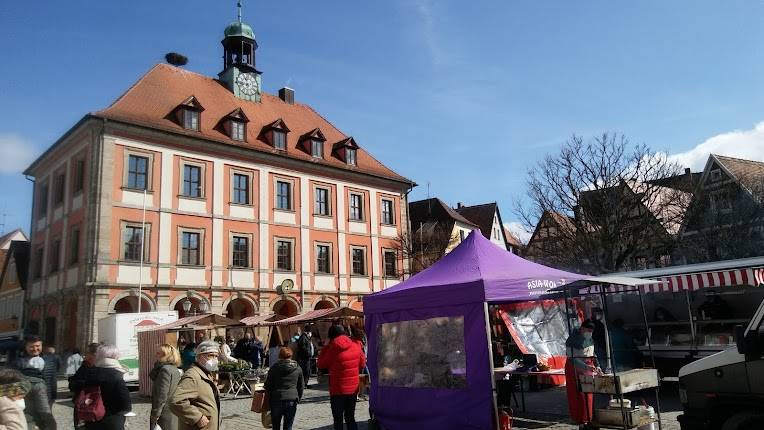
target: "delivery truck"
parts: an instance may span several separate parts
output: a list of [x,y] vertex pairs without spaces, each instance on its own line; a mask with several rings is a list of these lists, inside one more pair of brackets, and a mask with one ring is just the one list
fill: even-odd
[[682,430],[759,430],[764,428],[764,301],[762,301],[754,315],[746,327],[738,326],[735,331],[735,346],[696,361],[682,367],[679,372],[679,393],[684,413],[678,417]]
[[137,330],[172,322],[178,319],[177,311],[164,311],[162,312],[147,312],[114,314],[98,320],[98,338],[99,342],[115,345],[118,349],[120,354],[120,361],[129,371],[123,376],[126,382],[137,382],[139,378],[138,345]]

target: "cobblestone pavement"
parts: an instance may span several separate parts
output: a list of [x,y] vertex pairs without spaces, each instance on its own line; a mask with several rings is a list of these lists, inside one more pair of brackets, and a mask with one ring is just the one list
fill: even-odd
[[[512,428],[520,430],[541,429],[564,430],[576,430],[577,426],[570,424],[567,418],[567,406],[564,389],[550,389],[542,391],[526,393],[526,412],[522,412],[517,408]],[[332,430],[332,421],[327,386],[313,386],[306,391],[303,401],[298,407],[294,430]],[[222,399],[223,429],[231,430],[263,429],[259,415],[250,411],[251,399],[239,397],[238,399],[226,398]],[[133,394],[133,409],[137,416],[128,419],[128,430],[147,430],[150,407],[150,400]],[[663,411],[663,430],[680,430],[676,418],[679,412],[675,393],[667,392],[662,397]],[[60,399],[54,406],[54,414],[61,430],[73,430],[72,419],[72,402],[67,399]],[[356,416],[360,430],[367,430],[368,402],[358,402]]]

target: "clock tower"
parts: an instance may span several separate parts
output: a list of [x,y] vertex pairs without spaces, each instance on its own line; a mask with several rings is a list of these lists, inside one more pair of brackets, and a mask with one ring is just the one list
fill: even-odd
[[258,47],[252,27],[241,20],[241,4],[240,0],[237,4],[238,12],[238,20],[228,25],[224,31],[224,38],[221,42],[224,49],[224,70],[218,75],[221,82],[238,97],[245,100],[259,102],[261,95],[261,72],[255,68],[255,51]]

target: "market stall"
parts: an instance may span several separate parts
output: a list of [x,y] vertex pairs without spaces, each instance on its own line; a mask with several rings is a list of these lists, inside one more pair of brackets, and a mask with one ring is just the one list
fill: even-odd
[[385,430],[458,428],[469,429],[494,429],[498,420],[495,399],[495,367],[491,352],[489,306],[546,299],[546,294],[553,288],[576,281],[595,284],[610,283],[625,285],[646,283],[642,280],[598,278],[566,272],[530,262],[497,247],[478,233],[473,232],[457,247],[428,269],[393,287],[366,297],[364,303],[368,341],[369,368],[372,380],[370,408]]
[[196,332],[203,332],[206,337],[210,339],[219,334],[224,335],[227,328],[243,326],[243,324],[238,321],[215,314],[209,313],[181,318],[173,322],[140,330],[137,334],[139,355],[139,394],[146,396],[151,395],[151,381],[149,374],[156,360],[156,355],[162,344],[177,345],[179,333],[187,333],[189,339],[196,339]]

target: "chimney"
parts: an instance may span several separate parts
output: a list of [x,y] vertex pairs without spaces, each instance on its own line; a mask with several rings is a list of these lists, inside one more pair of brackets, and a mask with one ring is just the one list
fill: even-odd
[[464,207],[464,206],[463,202],[457,202],[457,209],[460,209]]
[[284,87],[280,89],[278,94],[280,99],[288,104],[293,105],[294,103],[294,90],[288,87]]
[[691,168],[685,168],[684,173],[685,171],[685,175],[691,175]]

